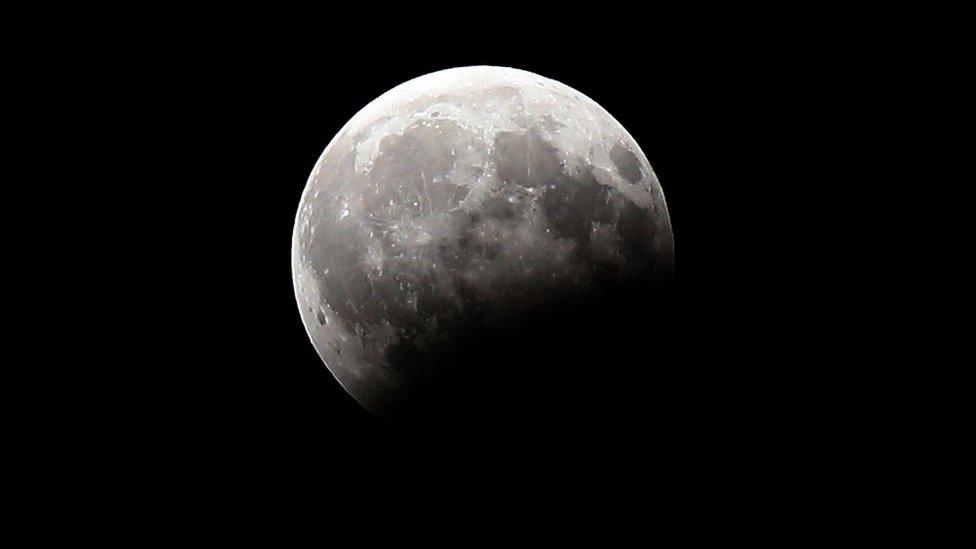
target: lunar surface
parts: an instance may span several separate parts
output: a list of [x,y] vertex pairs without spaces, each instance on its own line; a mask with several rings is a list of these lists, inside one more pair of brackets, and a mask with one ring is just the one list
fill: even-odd
[[[542,311],[557,311],[561,305],[665,283],[673,273],[673,238],[662,189],[645,155],[625,129],[597,103],[566,85],[526,71],[495,67],[464,67],[427,74],[391,89],[356,114],[331,141],[315,165],[302,196],[293,232],[292,261],[294,286],[302,320],[318,354],[343,387],[366,408],[383,418],[407,417],[442,390],[451,392],[456,402],[465,402],[464,391],[493,379],[497,388],[517,383],[534,365],[500,356],[478,361],[480,342],[502,339],[510,343],[530,339]],[[463,378],[477,381],[453,386],[442,381]]]

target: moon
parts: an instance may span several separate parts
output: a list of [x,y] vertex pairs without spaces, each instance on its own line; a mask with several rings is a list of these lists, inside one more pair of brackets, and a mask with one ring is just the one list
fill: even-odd
[[310,174],[297,211],[292,240],[293,283],[302,321],[320,358],[346,391],[367,409],[382,418],[404,418],[450,392],[453,402],[464,402],[473,384],[451,384],[448,379],[504,380],[494,386],[516,385],[532,364],[519,364],[523,371],[512,372],[504,358],[488,363],[477,360],[479,343],[501,337],[509,341],[529,338],[530,320],[563,304],[665,283],[673,276],[673,235],[662,188],[644,153],[623,126],[593,100],[561,83],[523,70],[481,66],[449,69],[421,76],[391,89],[358,112],[327,145]]

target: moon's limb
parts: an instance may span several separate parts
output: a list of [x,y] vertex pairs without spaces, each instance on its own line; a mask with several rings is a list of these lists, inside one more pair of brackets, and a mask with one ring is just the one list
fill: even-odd
[[673,269],[673,241],[666,203],[656,176],[643,152],[623,127],[595,102],[565,85],[525,71],[494,67],[465,67],[428,74],[405,83],[380,96],[352,118],[326,148],[313,169],[301,199],[293,233],[292,262],[295,290],[304,325],[321,358],[346,390],[371,411],[382,416],[392,415],[409,401],[419,381],[434,375],[431,356],[448,345],[463,324],[487,326],[566,295],[585,295],[596,277],[645,278],[650,282],[670,277]]

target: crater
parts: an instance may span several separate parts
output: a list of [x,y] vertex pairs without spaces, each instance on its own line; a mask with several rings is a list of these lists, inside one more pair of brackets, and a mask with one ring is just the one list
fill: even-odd
[[622,177],[632,184],[638,183],[642,176],[640,168],[640,161],[632,151],[618,143],[611,149],[610,154],[611,159]]

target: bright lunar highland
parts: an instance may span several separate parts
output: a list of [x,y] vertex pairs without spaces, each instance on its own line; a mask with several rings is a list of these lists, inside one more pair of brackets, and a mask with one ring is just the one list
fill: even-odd
[[[673,237],[664,195],[647,158],[627,131],[597,103],[564,84],[520,69],[480,66],[444,70],[413,79],[388,91],[357,113],[330,142],[313,168],[299,205],[292,240],[293,283],[303,323],[319,356],[344,388],[367,409],[380,416],[396,418],[427,397],[439,378],[469,368],[467,361],[455,361],[470,334],[491,338],[494,330],[507,331],[532,312],[566,300],[585,300],[594,287],[654,285],[671,278],[673,270]],[[477,375],[505,377],[517,384],[519,376],[503,363]]]

